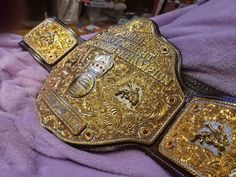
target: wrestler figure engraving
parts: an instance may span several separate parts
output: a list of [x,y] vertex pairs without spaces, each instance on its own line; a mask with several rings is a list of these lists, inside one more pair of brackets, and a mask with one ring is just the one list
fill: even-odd
[[44,41],[49,45],[53,44],[55,42],[56,38],[56,37],[55,33],[51,32],[46,32],[45,34],[40,37],[40,39]]
[[118,100],[119,101],[124,104],[130,109],[134,111],[135,111],[135,107],[141,102],[142,92],[141,88],[136,84],[134,83],[128,83],[128,84],[124,86],[120,89],[114,94],[115,96]]
[[190,141],[195,142],[199,142],[201,146],[202,145],[204,144],[206,145],[210,145],[214,146],[217,150],[218,155],[221,155],[226,149],[228,145],[229,147],[229,141],[228,136],[225,131],[224,128],[224,126],[219,124],[219,125],[212,127],[214,126],[210,123],[206,123],[204,126],[206,127],[203,130],[196,134],[193,140]]
[[112,68],[114,64],[114,61],[113,56],[107,55],[101,55],[95,58],[95,59],[88,68],[85,73],[82,74],[75,78],[71,84],[68,90],[70,96],[76,98],[82,97],[89,93],[92,89],[94,86],[96,79],[96,77],[99,77],[105,74],[108,70]]
[[134,89],[132,85],[129,84],[128,87],[128,89],[126,88],[123,89],[118,91],[119,92],[115,93],[115,96],[119,96],[120,94],[121,98],[121,99],[125,99],[129,101],[130,102],[132,106],[136,106],[139,102],[139,90],[141,89],[137,88]]

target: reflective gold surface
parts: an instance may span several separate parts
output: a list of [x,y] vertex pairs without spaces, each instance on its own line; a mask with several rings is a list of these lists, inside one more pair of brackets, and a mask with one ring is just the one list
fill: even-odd
[[89,145],[108,144],[122,142],[138,142],[146,144],[151,144],[157,137],[176,112],[182,105],[184,101],[184,95],[181,89],[176,76],[178,53],[174,47],[156,32],[156,28],[152,21],[145,19],[138,19],[132,21],[125,25],[111,28],[107,31],[97,35],[90,40],[77,47],[55,66],[38,97],[37,103],[42,125],[50,130],[61,139],[67,142],[84,145]]
[[24,36],[24,42],[32,48],[36,54],[40,56],[40,57],[45,63],[49,64],[53,64],[56,62],[64,55],[73,48],[74,48],[77,43],[77,38],[73,36],[73,34],[60,24],[56,21],[53,19],[47,19],[41,23],[36,27],[29,33]]
[[163,155],[193,174],[198,176],[219,177],[234,176],[236,168],[236,142],[235,144],[236,136],[236,105],[231,105],[223,102],[203,99],[195,99],[189,103],[187,107],[174,124],[161,142],[159,150]]

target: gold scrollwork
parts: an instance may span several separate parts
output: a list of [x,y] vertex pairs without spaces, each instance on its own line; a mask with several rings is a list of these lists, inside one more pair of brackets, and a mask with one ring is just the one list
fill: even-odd
[[[131,21],[127,24],[112,28],[95,36],[77,47],[55,66],[38,97],[37,102],[42,125],[50,130],[61,139],[67,142],[79,145],[101,145],[122,142],[137,142],[145,144],[150,144],[154,142],[176,112],[182,107],[184,100],[184,94],[176,76],[176,61],[179,57],[176,48],[159,35],[152,21],[142,18]],[[51,98],[50,92],[54,92],[57,99]],[[53,100],[63,102],[59,104],[55,104]],[[163,45],[167,49],[163,53]],[[60,128],[55,128],[60,123]],[[108,60],[111,56],[114,60]],[[151,40],[153,45],[149,45]],[[45,120],[50,118],[50,122]],[[79,127],[77,132],[75,127]]]
[[159,146],[159,151],[165,156],[194,175],[200,176],[227,177],[236,174],[236,172],[231,170],[236,168],[236,144],[234,141],[236,137],[236,105],[231,104],[220,101],[211,100],[209,99],[197,98],[190,102],[164,137]]
[[78,39],[71,34],[71,32],[70,32],[55,20],[49,18],[44,21],[37,26],[27,34],[24,37],[24,42],[37,53],[35,54],[39,55],[42,59],[42,60],[48,64],[52,64],[56,63],[59,59],[69,51],[74,48],[77,43],[78,43]]

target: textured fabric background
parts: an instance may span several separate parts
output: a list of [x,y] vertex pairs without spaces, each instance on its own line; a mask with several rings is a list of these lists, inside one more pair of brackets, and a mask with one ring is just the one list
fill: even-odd
[[[0,36],[0,177],[96,177],[164,177],[169,176],[168,172],[163,169],[141,151],[131,150],[102,154],[95,154],[82,151],[75,149],[64,143],[40,126],[35,104],[36,96],[48,74],[27,52],[21,50],[17,43],[21,40],[20,36],[6,34]],[[236,4],[235,0],[213,0],[207,1],[201,0],[198,4],[163,15],[152,18],[160,25],[160,32],[172,42],[182,51],[183,59],[183,71],[191,76],[232,95],[236,95],[236,62],[235,58],[236,54],[236,13],[235,15]]]

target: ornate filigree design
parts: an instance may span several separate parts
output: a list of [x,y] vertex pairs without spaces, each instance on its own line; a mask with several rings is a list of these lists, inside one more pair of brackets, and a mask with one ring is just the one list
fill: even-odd
[[161,143],[159,149],[162,154],[194,175],[203,176],[221,177],[228,176],[233,173],[232,171],[236,166],[236,144],[234,143],[236,136],[236,106],[217,101],[204,99],[195,99],[189,103],[187,107],[167,133]]
[[[53,70],[40,93],[37,102],[42,124],[63,140],[67,142],[84,145],[92,145],[125,142],[140,142],[146,144],[150,144],[155,140],[174,114],[182,105],[184,101],[184,95],[178,82],[176,75],[177,51],[173,46],[158,34],[156,34],[155,24],[147,19],[137,19],[125,25],[111,28],[107,31],[99,34],[76,48],[60,62],[56,66]],[[91,87],[87,77],[81,78],[84,73],[90,73],[94,79],[94,75],[100,75]],[[103,62],[97,60],[97,56],[113,56],[114,65],[109,61]],[[60,100],[61,104],[54,104],[49,96],[51,92],[57,94],[54,96]],[[63,114],[69,110],[73,112],[73,116],[65,120]],[[84,90],[78,87],[83,82]],[[108,67],[100,68],[101,64]],[[154,45],[148,45],[151,40]],[[73,130],[78,126],[78,131]],[[128,103],[133,107],[128,107]],[[71,88],[72,92],[67,91]],[[88,92],[89,88],[93,88]],[[78,125],[80,121],[82,125]]]
[[68,52],[75,47],[78,42],[78,39],[69,31],[55,20],[53,19],[47,19],[41,23],[36,27],[29,33],[24,36],[24,42],[33,49],[36,54],[40,56],[43,61],[44,62],[50,65],[55,63],[56,62],[64,55]]

